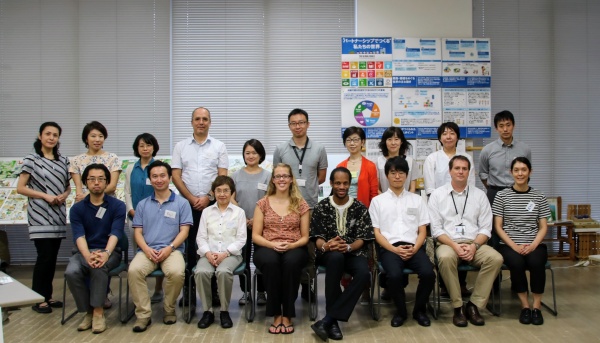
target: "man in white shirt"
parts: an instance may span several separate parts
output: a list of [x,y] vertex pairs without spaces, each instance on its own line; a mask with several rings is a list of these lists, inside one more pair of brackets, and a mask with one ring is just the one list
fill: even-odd
[[404,279],[403,268],[409,268],[415,271],[419,277],[415,303],[412,315],[420,326],[430,326],[430,321],[426,314],[426,307],[429,296],[434,287],[435,277],[433,266],[426,253],[424,245],[426,237],[426,226],[430,221],[426,203],[421,197],[404,189],[409,169],[407,161],[399,156],[388,159],[385,165],[385,171],[389,184],[389,189],[372,200],[369,211],[373,226],[376,240],[381,247],[379,257],[387,276],[387,288],[398,310],[391,321],[391,327],[398,327],[404,324],[407,316],[404,287]]
[[[193,136],[177,143],[173,151],[171,165],[173,169],[173,181],[181,196],[187,199],[191,206],[194,224],[190,229],[186,244],[185,258],[187,267],[185,276],[184,291],[184,297],[180,302],[180,306],[187,302],[188,292],[187,288],[190,270],[196,265],[197,257],[195,246],[198,227],[203,209],[207,207],[214,202],[214,196],[210,191],[212,183],[218,175],[227,175],[228,169],[228,154],[224,143],[210,136],[209,131],[211,123],[210,111],[202,106],[193,110],[191,123],[194,131]],[[214,282],[213,305],[218,307],[219,299],[216,295],[216,284]],[[196,302],[195,297],[190,301],[192,314],[195,313]],[[196,294],[193,281],[191,294]]]
[[[485,321],[479,313],[479,308],[484,308],[487,303],[493,283],[500,270],[503,260],[501,255],[486,243],[491,235],[492,214],[490,205],[484,192],[477,188],[467,186],[467,180],[471,166],[469,160],[461,155],[456,155],[450,161],[450,170],[451,182],[435,190],[429,200],[432,236],[437,239],[439,244],[436,251],[440,273],[447,287],[454,310],[453,324],[459,327],[464,327],[468,324],[467,319],[474,325],[484,325]],[[464,309],[458,278],[457,267],[461,263],[466,263],[480,268],[470,300]]]

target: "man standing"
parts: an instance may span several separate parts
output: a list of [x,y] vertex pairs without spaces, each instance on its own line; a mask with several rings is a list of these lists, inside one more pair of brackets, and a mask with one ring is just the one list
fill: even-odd
[[[311,239],[316,241],[316,245],[319,249],[317,263],[326,267],[325,282],[326,314],[323,319],[315,323],[311,327],[320,338],[325,341],[329,338],[336,340],[342,339],[343,335],[338,324],[338,320],[347,322],[362,292],[369,283],[370,276],[367,258],[368,248],[367,244],[374,239],[371,222],[367,208],[360,202],[348,195],[352,174],[346,167],[338,167],[331,172],[330,181],[332,189],[332,195],[318,203],[314,210],[310,230]],[[340,287],[340,281],[345,273],[352,275],[352,280],[342,293]]]
[[419,280],[414,308],[412,314],[413,318],[422,326],[430,326],[430,320],[426,314],[427,303],[435,282],[435,275],[432,264],[427,255],[424,244],[426,237],[426,225],[430,223],[427,206],[423,198],[406,190],[404,186],[409,172],[409,167],[407,162],[404,158],[396,156],[387,160],[384,170],[389,183],[389,189],[372,200],[369,211],[373,224],[376,241],[380,246],[380,260],[387,275],[387,288],[396,306],[396,312],[391,321],[391,327],[398,327],[404,324],[407,318],[407,312],[404,285],[404,268],[410,268],[418,274]]
[[[280,163],[284,163],[290,165],[293,173],[303,197],[309,206],[312,216],[312,210],[318,202],[319,185],[325,181],[328,164],[326,151],[324,146],[317,142],[311,141],[307,135],[307,131],[310,125],[307,112],[301,109],[297,108],[291,111],[288,115],[288,125],[293,136],[289,141],[282,143],[276,147],[273,156],[273,165],[275,166]],[[314,263],[315,257],[314,246],[314,242],[310,241],[308,245],[309,259],[309,272],[314,276]],[[308,300],[308,291],[309,293],[308,281],[303,274],[302,285],[302,291],[301,295],[303,299]]]
[[[492,221],[492,214],[490,205],[483,191],[475,187],[468,187],[467,182],[471,165],[467,158],[461,155],[455,155],[449,163],[451,182],[435,190],[429,200],[429,206],[432,236],[438,240],[437,255],[440,273],[447,287],[454,310],[453,323],[460,328],[468,325],[467,318],[474,325],[484,325],[485,323],[478,309],[484,308],[487,303],[494,281],[500,270],[503,260],[501,255],[486,243],[491,235]],[[466,263],[480,268],[472,295],[464,310],[460,287],[458,279],[457,266],[461,263]]]
[[73,233],[73,238],[78,251],[70,259],[65,272],[65,277],[77,306],[79,312],[87,312],[77,329],[83,331],[90,329],[97,334],[105,331],[106,327],[103,305],[109,280],[108,274],[110,270],[116,268],[121,260],[121,252],[116,243],[124,236],[125,211],[125,203],[113,197],[105,195],[105,190],[111,179],[111,175],[107,167],[102,164],[91,164],[83,170],[82,179],[90,193],[81,201],[74,204],[70,210],[70,220]]
[[487,189],[487,196],[490,204],[493,204],[496,193],[501,190],[511,187],[514,182],[513,178],[510,172],[510,166],[513,159],[517,157],[527,157],[531,162],[531,150],[528,145],[513,138],[513,133],[515,125],[515,120],[513,114],[509,111],[505,110],[496,114],[494,118],[494,125],[499,135],[499,139],[488,144],[483,148],[480,156],[479,175],[482,182]]
[[[228,164],[229,164],[227,151],[224,143],[210,136],[209,131],[211,123],[210,111],[202,106],[193,110],[191,123],[194,131],[192,136],[176,144],[172,155],[173,181],[181,196],[187,199],[192,208],[193,224],[187,237],[185,254],[186,268],[184,287],[184,296],[180,302],[180,306],[187,302],[188,293],[187,286],[191,268],[196,265],[197,257],[195,243],[202,210],[214,202],[214,195],[209,192],[212,183],[218,175],[227,175]],[[189,299],[191,313],[195,313],[196,299],[195,285],[192,278],[192,288],[193,299]],[[213,306],[218,306],[219,298],[213,296]],[[217,295],[215,282],[213,295]]]
[[145,277],[160,267],[165,275],[166,281],[164,289],[164,312],[163,323],[170,325],[176,323],[175,304],[178,296],[183,286],[185,271],[185,264],[183,256],[184,248],[184,242],[188,236],[189,228],[193,223],[190,205],[185,199],[172,192],[169,188],[172,172],[171,166],[157,159],[147,167],[148,175],[151,184],[154,189],[154,194],[140,201],[136,208],[132,226],[134,230],[134,238],[138,247],[138,251],[131,263],[128,272],[128,281],[132,294],[137,319],[133,328],[133,332],[143,332],[151,323],[151,303]]

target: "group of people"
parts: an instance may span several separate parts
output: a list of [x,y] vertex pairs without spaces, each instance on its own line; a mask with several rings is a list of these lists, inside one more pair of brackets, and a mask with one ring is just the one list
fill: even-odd
[[[75,202],[69,213],[76,249],[64,273],[80,313],[86,313],[77,330],[99,333],[106,329],[104,312],[109,284],[108,272],[121,262],[121,240],[125,239],[125,224],[128,217],[137,253],[129,265],[128,280],[136,310],[135,332],[144,332],[151,323],[151,303],[163,300],[163,323],[175,324],[178,294],[184,289],[179,305],[195,314],[198,294],[204,311],[197,327],[205,329],[215,322],[214,308],[219,307],[219,323],[224,329],[234,326],[228,311],[231,297],[234,271],[245,261],[248,275],[252,260],[260,274],[257,303],[266,305],[266,315],[275,317],[267,332],[274,334],[294,333],[295,302],[302,283],[302,297],[316,299],[308,284],[316,264],[326,268],[325,285],[326,315],[310,327],[322,340],[344,338],[338,321],[347,321],[360,298],[369,292],[373,249],[386,274],[385,286],[396,307],[390,326],[399,327],[407,320],[404,268],[410,268],[420,277],[412,316],[420,326],[431,326],[425,308],[437,278],[425,248],[428,225],[436,242],[435,253],[440,275],[448,291],[454,311],[453,322],[455,326],[485,325],[479,310],[484,307],[503,263],[510,269],[513,290],[517,291],[522,307],[518,320],[524,324],[543,324],[540,308],[545,282],[546,248],[542,241],[547,229],[548,205],[544,194],[528,186],[532,170],[530,148],[513,138],[514,116],[508,111],[499,112],[493,120],[500,137],[482,150],[479,175],[487,189],[487,194],[475,187],[473,158],[455,151],[461,133],[456,123],[442,123],[437,133],[443,149],[427,157],[423,170],[428,201],[414,193],[420,173],[407,153],[410,145],[399,127],[386,128],[379,145],[384,156],[373,162],[361,155],[367,139],[362,128],[348,127],[341,138],[350,155],[330,173],[331,195],[318,202],[319,184],[325,182],[328,165],[325,146],[308,138],[309,119],[306,111],[294,108],[287,117],[292,138],[276,147],[270,173],[259,166],[266,157],[264,146],[256,139],[247,140],[242,150],[245,167],[228,177],[228,156],[225,144],[209,135],[211,116],[209,110],[201,106],[192,112],[193,135],[175,145],[170,165],[154,158],[160,148],[155,137],[147,133],[137,136],[132,147],[139,160],[126,169],[126,204],[113,197],[121,167],[116,155],[101,150],[108,131],[97,121],[86,124],[81,138],[89,151],[70,160],[59,154],[60,125],[50,121],[41,125],[33,153],[25,157],[17,191],[29,197],[28,215],[30,236],[38,252],[32,287],[46,299],[32,308],[39,313],[48,313],[63,303],[52,298],[52,283],[60,241],[67,236],[65,200],[71,191],[68,180],[73,177],[76,187]],[[469,300],[464,306],[457,267],[464,263],[480,268]],[[150,297],[145,277],[159,268],[163,273]],[[248,277],[242,286],[241,306],[250,301]],[[499,238],[494,246],[486,244],[493,235]],[[534,303],[530,306],[527,291],[531,290]],[[169,187],[171,180],[179,192],[175,194]],[[530,289],[524,271],[531,272]]]

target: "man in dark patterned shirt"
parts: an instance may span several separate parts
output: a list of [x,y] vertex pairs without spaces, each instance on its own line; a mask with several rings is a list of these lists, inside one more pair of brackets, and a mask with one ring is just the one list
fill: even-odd
[[[367,260],[368,242],[374,239],[373,229],[367,208],[361,203],[348,195],[351,177],[350,171],[342,166],[332,170],[330,177],[330,183],[332,187],[332,195],[318,203],[314,209],[310,229],[311,239],[316,242],[317,252],[317,264],[325,266],[327,271],[325,283],[326,313],[325,317],[311,326],[314,332],[325,342],[329,338],[340,341],[343,337],[337,321],[348,321],[351,314],[364,289],[368,285],[370,277],[369,269]],[[340,286],[340,282],[345,272],[353,277],[348,287],[342,292]]]

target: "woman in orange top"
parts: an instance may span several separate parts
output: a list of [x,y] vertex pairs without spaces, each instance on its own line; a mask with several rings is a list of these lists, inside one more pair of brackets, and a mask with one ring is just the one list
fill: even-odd
[[343,141],[346,148],[350,154],[349,158],[338,164],[337,167],[344,167],[350,170],[352,175],[351,184],[349,191],[349,195],[363,203],[368,208],[372,199],[378,195],[378,173],[376,165],[362,155],[362,148],[366,143],[366,138],[364,130],[358,127],[352,126],[344,130],[343,137]]

